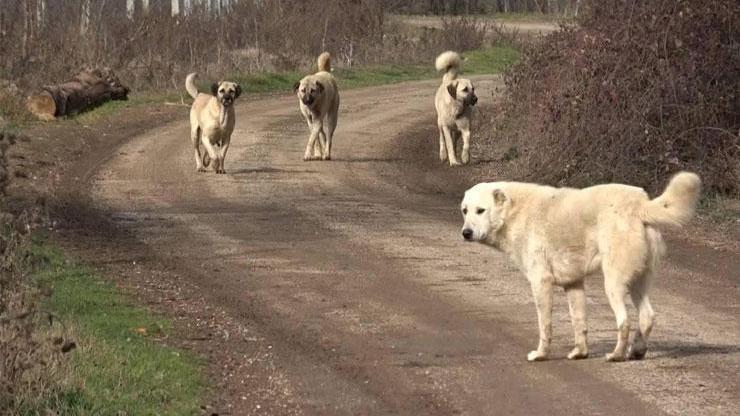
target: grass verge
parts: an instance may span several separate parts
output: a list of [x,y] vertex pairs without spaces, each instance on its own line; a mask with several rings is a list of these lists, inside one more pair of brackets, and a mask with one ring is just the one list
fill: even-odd
[[187,353],[162,345],[158,340],[164,338],[171,327],[168,321],[134,304],[132,299],[121,294],[114,285],[101,279],[88,269],[68,262],[58,252],[43,245],[35,245],[33,254],[40,259],[41,266],[34,276],[54,289],[46,307],[60,318],[76,342],[78,349],[71,351],[70,365],[72,372],[68,388],[49,400],[48,407],[54,409],[61,415],[101,415],[105,414],[152,415],[179,415],[198,414],[204,387],[197,360]]
[[[341,89],[365,87],[441,77],[434,69],[433,62],[422,65],[386,65],[345,69],[337,69],[334,73]],[[160,103],[167,101],[179,102],[183,96],[189,100],[183,86],[182,91],[145,91],[131,94],[127,101],[110,101],[90,110],[69,118],[69,120],[77,123],[88,124],[107,117],[127,107]],[[467,60],[463,64],[463,74],[496,74],[517,61],[520,53],[512,47],[496,46],[462,53]],[[297,71],[287,71],[289,72],[249,74],[229,74],[224,78],[240,83],[245,93],[253,94],[290,91],[294,83],[307,74]],[[206,92],[210,90],[210,84],[200,79],[199,89]]]

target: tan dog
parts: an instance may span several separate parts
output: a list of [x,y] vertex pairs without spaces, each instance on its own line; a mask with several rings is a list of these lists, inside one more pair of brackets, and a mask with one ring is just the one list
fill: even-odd
[[441,54],[436,58],[435,65],[437,71],[445,71],[442,82],[435,95],[435,104],[439,133],[439,157],[442,162],[449,160],[450,167],[460,165],[455,154],[455,150],[458,139],[462,136],[463,143],[461,157],[462,164],[469,164],[470,126],[472,108],[478,101],[472,82],[468,79],[459,78],[461,56],[457,53],[450,50]]
[[[197,73],[190,73],[186,79],[186,88],[188,92],[194,99],[190,112],[191,138],[194,148],[196,167],[197,172],[204,172],[212,159],[214,171],[219,174],[225,174],[224,161],[227,153],[235,123],[234,101],[241,95],[241,87],[236,83],[225,81],[211,84],[211,94],[199,93],[194,83]],[[200,145],[202,143],[206,150],[201,159]]]
[[330,55],[327,51],[318,56],[318,66],[319,72],[305,77],[295,84],[293,89],[299,99],[300,110],[307,122],[310,130],[310,134],[303,160],[330,160],[333,134],[336,128],[338,117],[338,111],[340,100],[336,80],[330,72]]
[[[622,361],[627,358],[640,359],[646,355],[648,337],[653,326],[654,314],[648,295],[650,281],[665,250],[658,226],[684,224],[692,217],[699,197],[701,183],[697,174],[682,172],[672,178],[663,194],[651,201],[643,189],[619,184],[600,185],[583,189],[555,188],[533,184],[510,182],[481,183],[466,191],[461,207],[464,220],[462,235],[466,241],[477,241],[507,253],[529,280],[537,309],[539,328],[539,346],[526,357],[530,362],[548,358],[552,333],[551,325],[553,286],[565,287],[575,335],[575,347],[568,355],[569,360],[588,357],[584,278],[602,271],[607,298],[615,315],[618,330],[617,343],[613,352],[606,355],[607,361]],[[639,327],[628,350],[629,323],[624,299],[628,293],[639,312]]]

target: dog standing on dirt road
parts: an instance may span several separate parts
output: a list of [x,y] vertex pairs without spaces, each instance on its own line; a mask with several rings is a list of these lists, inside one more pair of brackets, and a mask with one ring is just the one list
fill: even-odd
[[306,120],[310,130],[310,134],[303,159],[306,161],[319,159],[330,160],[333,135],[336,128],[338,117],[338,111],[340,100],[336,80],[330,72],[330,55],[327,51],[318,56],[318,72],[307,76],[295,83],[293,90],[298,96],[300,110]]
[[439,156],[442,162],[449,160],[450,167],[460,165],[455,154],[455,150],[458,139],[461,135],[463,142],[461,160],[463,164],[469,163],[470,125],[472,108],[478,101],[472,82],[468,79],[459,78],[461,56],[457,53],[450,50],[441,54],[436,58],[435,65],[437,71],[445,71],[442,82],[435,95],[435,106],[437,113],[437,121],[439,132],[439,141],[440,145]]
[[[618,333],[615,350],[605,356],[608,361],[644,358],[648,348],[647,343],[654,321],[654,314],[648,295],[650,281],[665,250],[658,226],[685,224],[692,217],[700,194],[701,180],[695,173],[681,172],[673,177],[662,195],[651,200],[643,189],[619,184],[600,185],[582,189],[556,188],[527,183],[505,182],[481,183],[467,190],[460,207],[465,221],[462,231],[463,239],[489,245],[509,255],[530,282],[537,309],[539,332],[539,347],[526,356],[529,361],[547,360],[552,334],[551,323],[553,288],[558,285],[565,289],[575,335],[575,347],[568,355],[568,360],[588,357],[584,280],[586,276],[602,271],[607,298],[616,318]],[[624,299],[628,293],[638,311],[639,326],[628,348],[628,341],[630,327]]]
[[[240,85],[234,82],[222,81],[211,85],[211,94],[199,93],[194,82],[197,73],[191,73],[186,78],[186,90],[194,99],[190,113],[191,135],[197,171],[204,172],[212,159],[214,171],[218,174],[225,174],[224,161],[226,156],[235,124],[235,112],[233,106],[235,100],[240,96],[242,91]],[[201,142],[206,151],[201,158],[200,146]]]

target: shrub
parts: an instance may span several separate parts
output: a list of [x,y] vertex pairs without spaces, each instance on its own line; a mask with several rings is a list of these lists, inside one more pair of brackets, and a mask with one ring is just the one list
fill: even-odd
[[527,178],[551,184],[581,186],[604,182],[625,182],[657,191],[672,173],[685,169],[700,173],[707,189],[718,193],[740,195],[740,112],[738,106],[740,87],[740,45],[737,34],[740,27],[740,12],[734,0],[711,0],[700,2],[665,0],[635,1],[592,1],[585,1],[585,11],[578,25],[549,35],[544,42],[532,46],[523,53],[520,63],[509,70],[505,78],[508,89],[504,125],[513,126],[516,140],[527,151],[522,160]]

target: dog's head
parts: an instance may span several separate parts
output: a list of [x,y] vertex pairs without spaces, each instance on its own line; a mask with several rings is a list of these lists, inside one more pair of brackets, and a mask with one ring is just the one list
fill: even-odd
[[466,191],[461,206],[464,223],[462,230],[462,236],[466,241],[481,242],[491,242],[495,240],[495,235],[504,226],[507,214],[512,202],[503,189],[496,183],[481,183]]
[[240,96],[242,91],[240,85],[237,83],[226,81],[221,81],[221,82],[211,84],[211,90],[212,94],[216,97],[223,106],[227,107],[233,104],[236,99]]
[[447,91],[452,98],[461,102],[466,107],[474,106],[478,101],[473,84],[469,79],[464,79],[460,78],[452,81],[447,84]]
[[311,107],[319,98],[323,94],[325,86],[321,82],[311,76],[303,78],[301,81],[294,83],[293,90],[304,105]]

